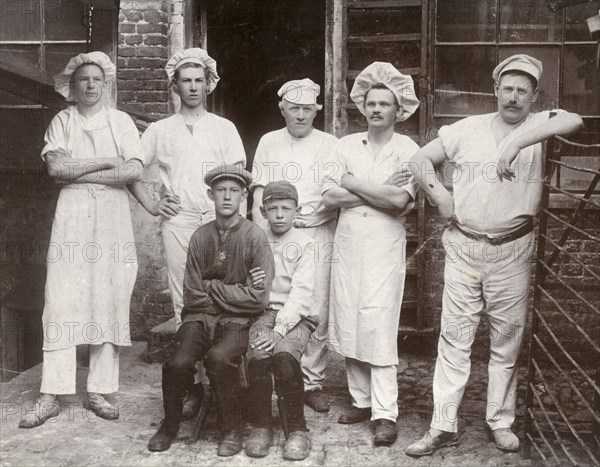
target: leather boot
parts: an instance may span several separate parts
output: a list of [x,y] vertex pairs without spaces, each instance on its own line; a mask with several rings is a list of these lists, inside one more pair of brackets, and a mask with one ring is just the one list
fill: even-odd
[[217,455],[223,457],[227,457],[235,455],[242,451],[242,427],[241,423],[228,430],[223,431],[221,435],[221,439],[218,448]]

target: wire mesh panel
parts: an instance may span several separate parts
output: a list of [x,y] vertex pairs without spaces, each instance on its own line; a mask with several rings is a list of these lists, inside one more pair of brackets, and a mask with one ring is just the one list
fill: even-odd
[[600,144],[587,145],[574,143],[558,137],[548,143],[548,155],[538,236],[538,246],[527,387],[524,457],[536,456],[547,465],[600,465],[600,210]]

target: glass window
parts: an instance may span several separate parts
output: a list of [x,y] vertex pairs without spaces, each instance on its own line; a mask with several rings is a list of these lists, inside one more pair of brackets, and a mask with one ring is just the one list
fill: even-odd
[[496,0],[446,0],[442,1],[438,1],[436,7],[436,40],[439,42],[494,42],[496,38]]
[[518,1],[510,0],[501,0],[500,5],[500,41],[513,42],[539,42],[546,41],[553,42],[562,40],[562,15],[553,13],[549,10],[545,3],[538,0],[522,0]]
[[461,46],[444,46],[436,48],[436,58],[434,100],[436,114],[469,115],[487,113],[495,110],[495,103],[493,91],[493,81],[491,76],[495,63],[495,48],[491,46],[471,46],[467,49]]
[[597,46],[570,45],[565,47],[564,52],[563,83],[563,89],[561,103],[561,108],[579,113],[583,115],[600,115],[600,73],[596,65],[596,54]]
[[600,7],[600,2],[596,1],[592,1],[590,2],[565,8],[565,41],[591,41],[592,39],[587,24],[586,19],[599,13]]

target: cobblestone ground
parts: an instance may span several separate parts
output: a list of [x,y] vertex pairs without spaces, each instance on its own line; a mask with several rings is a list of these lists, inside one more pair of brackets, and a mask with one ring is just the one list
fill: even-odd
[[[104,421],[82,407],[86,370],[78,371],[78,395],[61,398],[62,415],[33,430],[17,429],[22,410],[26,410],[25,402],[37,397],[42,367],[36,367],[1,385],[2,420],[0,436],[0,466],[40,465],[103,465],[114,466],[217,465],[279,465],[285,463],[280,456],[284,441],[281,429],[275,430],[274,444],[267,458],[251,460],[242,453],[232,458],[216,457],[217,433],[214,414],[209,416],[206,426],[197,444],[190,441],[194,423],[184,422],[171,449],[163,453],[149,453],[146,446],[162,418],[160,364],[146,364],[141,357],[146,343],[136,343],[124,353],[121,362],[121,391],[114,396],[122,414],[118,421]],[[318,414],[306,407],[306,414],[312,438],[313,447],[310,458],[292,465],[360,466],[365,465],[465,466],[536,465],[535,461],[525,461],[516,453],[509,454],[498,451],[490,440],[484,421],[485,397],[487,379],[485,365],[479,361],[473,364],[471,381],[466,393],[460,423],[460,446],[445,448],[428,457],[414,460],[403,453],[404,448],[425,433],[431,416],[431,385],[435,355],[417,351],[413,348],[403,353],[398,377],[400,415],[398,425],[398,440],[391,448],[374,448],[372,444],[373,433],[369,421],[350,426],[337,424],[337,418],[349,405],[343,358],[332,355],[327,381],[326,392],[333,408],[328,414]],[[521,378],[519,407],[523,404],[524,382]]]

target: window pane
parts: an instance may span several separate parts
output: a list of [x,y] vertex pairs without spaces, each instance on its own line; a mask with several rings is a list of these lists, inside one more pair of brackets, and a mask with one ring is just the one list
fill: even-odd
[[436,40],[442,42],[494,42],[496,37],[496,0],[458,0],[456,1],[438,0],[436,6]]
[[85,14],[86,8],[83,2],[75,0],[45,0],[44,6],[45,40],[85,40],[87,37],[87,29],[85,26]]
[[41,41],[41,4],[40,0],[27,0],[23,1],[5,0],[0,0],[0,9],[1,13],[0,24],[0,40],[5,41]]
[[558,93],[559,85],[559,62],[560,50],[558,46],[554,47],[532,46],[530,47],[522,46],[516,47],[508,47],[500,48],[499,53],[499,62],[510,56],[516,54],[527,54],[541,61],[543,65],[543,75],[538,85],[540,90],[538,98],[534,108],[537,111],[541,110],[554,109],[559,107]]
[[576,112],[582,115],[600,115],[600,74],[595,64],[596,56],[596,46],[565,46],[564,53],[563,90],[561,105],[565,110]]
[[40,58],[40,45],[7,45],[0,45],[0,66],[1,66],[13,72],[32,78],[37,79],[41,79]]
[[52,82],[52,77],[62,71],[71,58],[80,53],[86,52],[86,44],[47,44],[45,47],[45,54],[46,68],[45,72],[46,80]]
[[491,76],[495,63],[495,48],[490,46],[445,46],[436,48],[436,63],[434,101],[436,114],[450,114],[467,115],[480,114],[495,111],[495,101],[493,91],[493,81]]
[[348,29],[352,35],[363,36],[373,36],[393,34],[421,33],[421,6],[415,7],[405,7],[398,9],[387,8],[375,9],[348,9]]
[[538,0],[522,0],[518,1],[510,0],[501,0],[500,7],[500,41],[517,42],[561,41],[562,37],[562,12],[554,13],[550,12],[545,3]]
[[566,15],[565,28],[565,41],[590,41],[592,40],[586,21],[586,19],[592,16],[597,15],[600,9],[600,2],[595,1],[565,8]]
[[348,43],[347,47],[348,53],[348,66],[350,70],[361,71],[376,60],[389,62],[397,68],[401,70],[407,68],[419,68],[421,63],[421,45],[420,41],[398,41],[396,42],[374,43],[367,44],[359,43]]

